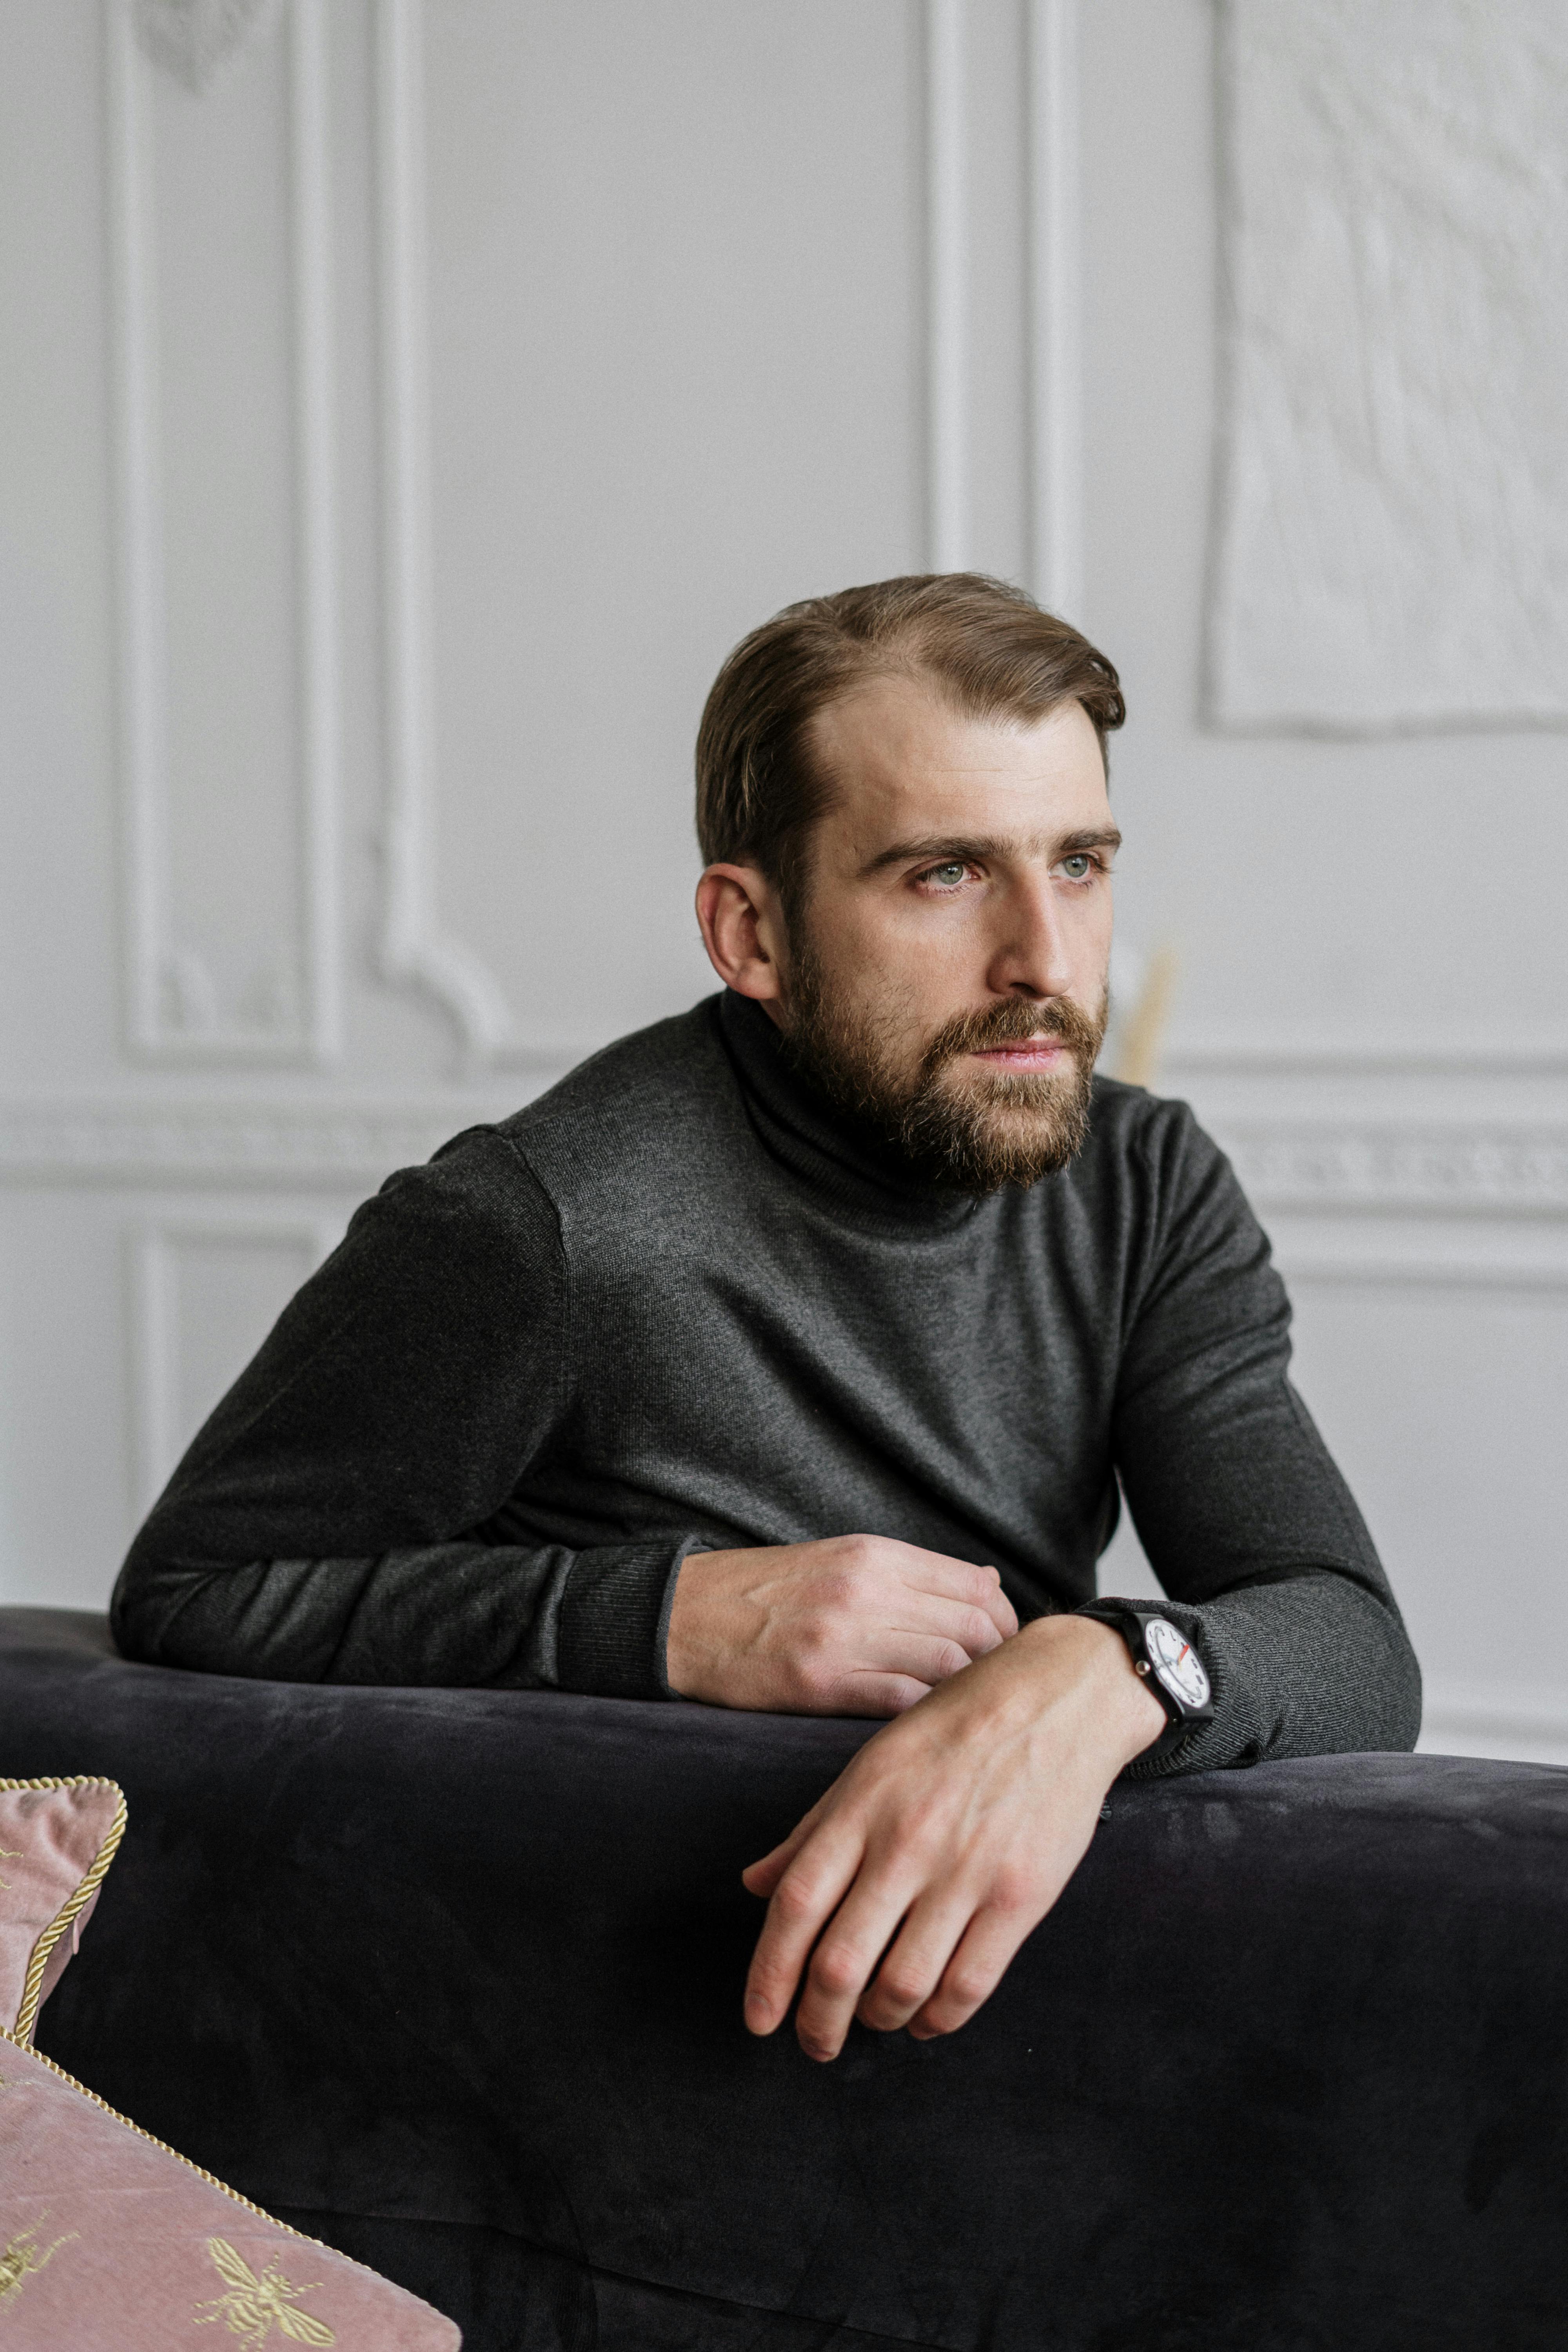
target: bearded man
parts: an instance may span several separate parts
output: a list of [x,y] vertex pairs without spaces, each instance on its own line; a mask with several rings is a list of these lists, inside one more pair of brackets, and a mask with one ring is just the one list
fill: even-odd
[[[291,1680],[531,1687],[889,1718],[784,1843],[745,1874],[770,1906],[746,1988],[746,2022],[769,2033],[800,1993],[795,2032],[809,2055],[834,2058],[852,2021],[928,2037],[959,2027],[984,2000],[1083,1856],[1112,1781],[1336,1750],[1409,1748],[1419,1724],[1417,1668],[1365,1527],[1288,1377],[1288,1301],[1228,1164],[1184,1107],[1092,1076],[1105,1024],[1115,847],[1103,746],[1124,715],[1116,670],[1079,633],[999,583],[954,575],[900,579],[791,606],[737,646],[712,688],[698,741],[699,921],[722,993],[605,1050],[511,1119],[468,1132],[369,1202],[195,1441],[129,1555],[113,1603],[121,1651],[160,1664]],[[1168,1603],[1095,1599],[1096,1562],[1116,1523],[1121,1485]]]

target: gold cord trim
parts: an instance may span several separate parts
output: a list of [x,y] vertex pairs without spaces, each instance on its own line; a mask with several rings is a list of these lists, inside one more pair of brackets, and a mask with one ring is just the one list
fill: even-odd
[[[285,2222],[133,2122],[75,2078],[46,2054],[21,2042],[17,2035],[0,2025],[0,2041],[22,2049],[31,2058],[131,2132],[171,2158],[229,2200],[271,2227],[329,2253],[382,2284],[394,2284],[370,2267]],[[3,1783],[0,1787],[72,1785],[59,1782]]]
[[43,1973],[56,1946],[98,1889],[120,1845],[127,1823],[127,1806],[123,1793],[112,1780],[92,1776],[0,1780],[0,1793],[79,1788],[112,1790],[119,1800],[110,1829],[91,1866],[58,1914],[43,1931],[35,1945],[25,1977],[20,2008],[11,2036],[25,2047],[29,2047],[41,2000]]

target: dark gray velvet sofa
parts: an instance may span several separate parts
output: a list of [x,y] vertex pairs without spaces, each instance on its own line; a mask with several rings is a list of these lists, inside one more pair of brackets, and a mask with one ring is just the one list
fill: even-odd
[[0,1611],[0,1774],[109,1773],[128,1791],[131,1828],[78,1959],[43,2015],[39,2045],[117,2106],[282,2217],[401,2279],[460,2320],[471,2352],[799,2352],[898,2346],[973,2352],[1540,2352],[1568,2346],[1568,1772],[1454,1759],[1345,1756],[1119,1790],[1082,1870],[979,2019],[952,2040],[926,2045],[860,2032],[829,2069],[742,2031],[740,1989],[759,1913],[737,1876],[816,1796],[872,1727],[545,1695],[300,1687],[185,1675],[120,1662],[96,1616]]

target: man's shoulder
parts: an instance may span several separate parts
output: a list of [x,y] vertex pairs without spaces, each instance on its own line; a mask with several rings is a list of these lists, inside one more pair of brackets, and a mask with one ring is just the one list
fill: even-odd
[[1200,1126],[1191,1106],[1180,1098],[1157,1096],[1142,1087],[1096,1074],[1092,1083],[1087,1150],[1107,1160],[1139,1160],[1146,1167],[1174,1171],[1184,1158],[1218,1156],[1218,1148]]
[[1188,1102],[1098,1075],[1093,1081],[1088,1136],[1075,1168],[1080,1186],[1102,1202],[1119,1198],[1137,1215],[1163,1219],[1197,1197],[1219,1190],[1240,1201],[1239,1188],[1223,1150],[1203,1128]]
[[659,1172],[712,1157],[738,1108],[736,1083],[719,1033],[715,998],[708,998],[689,1011],[623,1037],[594,1055],[527,1106],[499,1124],[495,1131],[526,1161],[537,1179],[556,1201],[584,1189],[617,1192],[623,1178],[646,1191]]
[[1089,1136],[1072,1172],[1079,1213],[1103,1234],[1118,1234],[1122,1246],[1147,1266],[1205,1263],[1212,1268],[1255,1266],[1268,1259],[1268,1244],[1225,1150],[1203,1128],[1190,1105],[1178,1098],[1159,1097],[1138,1086],[1095,1078]]

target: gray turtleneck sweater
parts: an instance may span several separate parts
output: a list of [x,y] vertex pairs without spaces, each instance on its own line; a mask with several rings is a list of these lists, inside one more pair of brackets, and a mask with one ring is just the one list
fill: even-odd
[[688,1551],[873,1532],[997,1568],[1021,1619],[1094,1605],[1096,1566],[1125,1495],[1175,1620],[1201,1651],[1215,1684],[1216,1717],[1146,1770],[1186,1769],[1332,1750],[1409,1748],[1419,1725],[1419,1675],[1397,1612],[1357,1508],[1287,1377],[1289,1303],[1227,1162],[1182,1105],[1097,1079],[1089,1141],[1068,1170],[977,1202],[921,1187],[791,1071],[761,1008],[728,993],[606,1049],[513,1118],[458,1136],[427,1166],[395,1175],[366,1204],[195,1440],[129,1553],[112,1603],[116,1640],[133,1659],[281,1680],[562,1688],[643,1697],[665,1695],[664,1633],[675,1577]]

